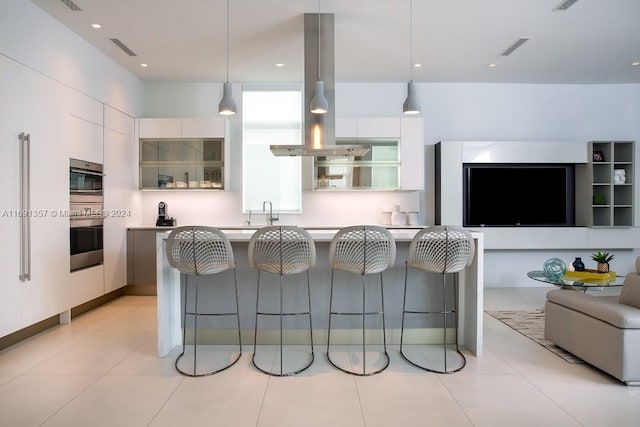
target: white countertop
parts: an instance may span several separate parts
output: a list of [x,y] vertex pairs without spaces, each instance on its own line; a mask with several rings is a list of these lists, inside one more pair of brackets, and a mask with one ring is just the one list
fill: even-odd
[[[228,238],[232,242],[248,242],[253,234],[260,227],[218,227]],[[330,242],[336,233],[341,227],[301,227],[309,232],[316,242]],[[404,227],[394,228],[396,227],[387,227],[390,232],[396,241],[411,241],[417,232],[424,227],[416,227],[412,228]],[[168,236],[169,232],[176,227],[130,227],[130,229],[159,230],[157,231]],[[483,234],[479,232],[471,231],[472,236],[476,238]]]
[[[248,242],[256,230],[256,228],[231,228],[218,228],[226,235],[230,242]],[[340,227],[332,228],[309,227],[309,228],[301,227],[309,232],[315,242],[330,242]],[[415,235],[421,228],[388,228],[396,241],[401,242],[407,242],[412,240]],[[168,227],[157,227],[158,232],[168,236],[171,229],[163,230]],[[472,236],[477,238],[483,233],[471,232]]]

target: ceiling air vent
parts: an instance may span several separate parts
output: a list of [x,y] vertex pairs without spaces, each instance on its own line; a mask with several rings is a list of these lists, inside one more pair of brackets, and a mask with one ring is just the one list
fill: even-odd
[[73,11],[81,11],[81,8],[71,0],[59,0],[70,9]]
[[508,56],[530,39],[530,37],[522,37],[517,40],[501,53],[501,56]]
[[553,9],[553,11],[565,11],[576,3],[579,0],[565,0]]
[[110,40],[117,46],[127,54],[127,55],[132,56],[136,56],[136,54],[117,38],[111,38]]

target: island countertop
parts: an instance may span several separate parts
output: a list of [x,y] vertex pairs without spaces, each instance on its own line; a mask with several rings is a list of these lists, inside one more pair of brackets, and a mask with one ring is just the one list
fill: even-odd
[[[180,272],[169,266],[166,255],[166,240],[171,230],[167,227],[158,227],[156,238],[157,295],[158,317],[158,355],[163,358],[174,348],[182,343],[180,285]],[[472,231],[475,245],[475,256],[471,265],[459,273],[459,281],[460,285],[458,295],[459,319],[459,343],[477,357],[482,356],[483,328],[482,317],[483,313],[484,233]],[[401,283],[404,272],[404,263],[410,242],[418,231],[424,227],[412,228],[389,228],[399,246],[395,264],[388,271],[392,293],[384,296],[397,303],[402,294],[394,283]],[[317,264],[312,270],[315,279],[314,292],[319,293],[327,293],[326,276],[330,270],[328,266],[327,245],[340,227],[302,227],[309,231],[315,242],[326,247],[319,250]],[[246,246],[254,232],[261,227],[220,227],[230,240],[238,259],[238,275],[246,278],[251,277],[255,272],[248,268],[246,257]],[[252,286],[253,278],[241,282],[242,287]],[[246,307],[255,306],[254,299],[246,303],[241,304]],[[315,306],[313,312],[322,314],[325,310]],[[246,315],[240,321],[246,324],[245,319]]]

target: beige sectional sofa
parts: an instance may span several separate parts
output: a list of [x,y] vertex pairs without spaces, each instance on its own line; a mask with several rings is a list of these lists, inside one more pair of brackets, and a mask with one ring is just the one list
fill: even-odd
[[640,386],[640,256],[636,261],[637,272],[628,274],[625,279],[620,296],[600,296],[569,290],[555,290],[548,292],[545,308],[545,338],[594,366],[608,373],[628,385]]

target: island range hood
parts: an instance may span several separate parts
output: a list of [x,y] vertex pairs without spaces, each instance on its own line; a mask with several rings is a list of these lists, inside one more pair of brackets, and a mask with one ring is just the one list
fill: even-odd
[[[360,145],[335,145],[335,83],[334,60],[334,14],[324,13],[320,14],[310,13],[304,15],[304,139],[304,145],[270,145],[270,149],[275,156],[364,156],[370,149]],[[310,105],[315,92],[315,84],[316,80],[323,80],[325,96],[329,102],[329,108],[326,114],[314,114],[310,112]]]

